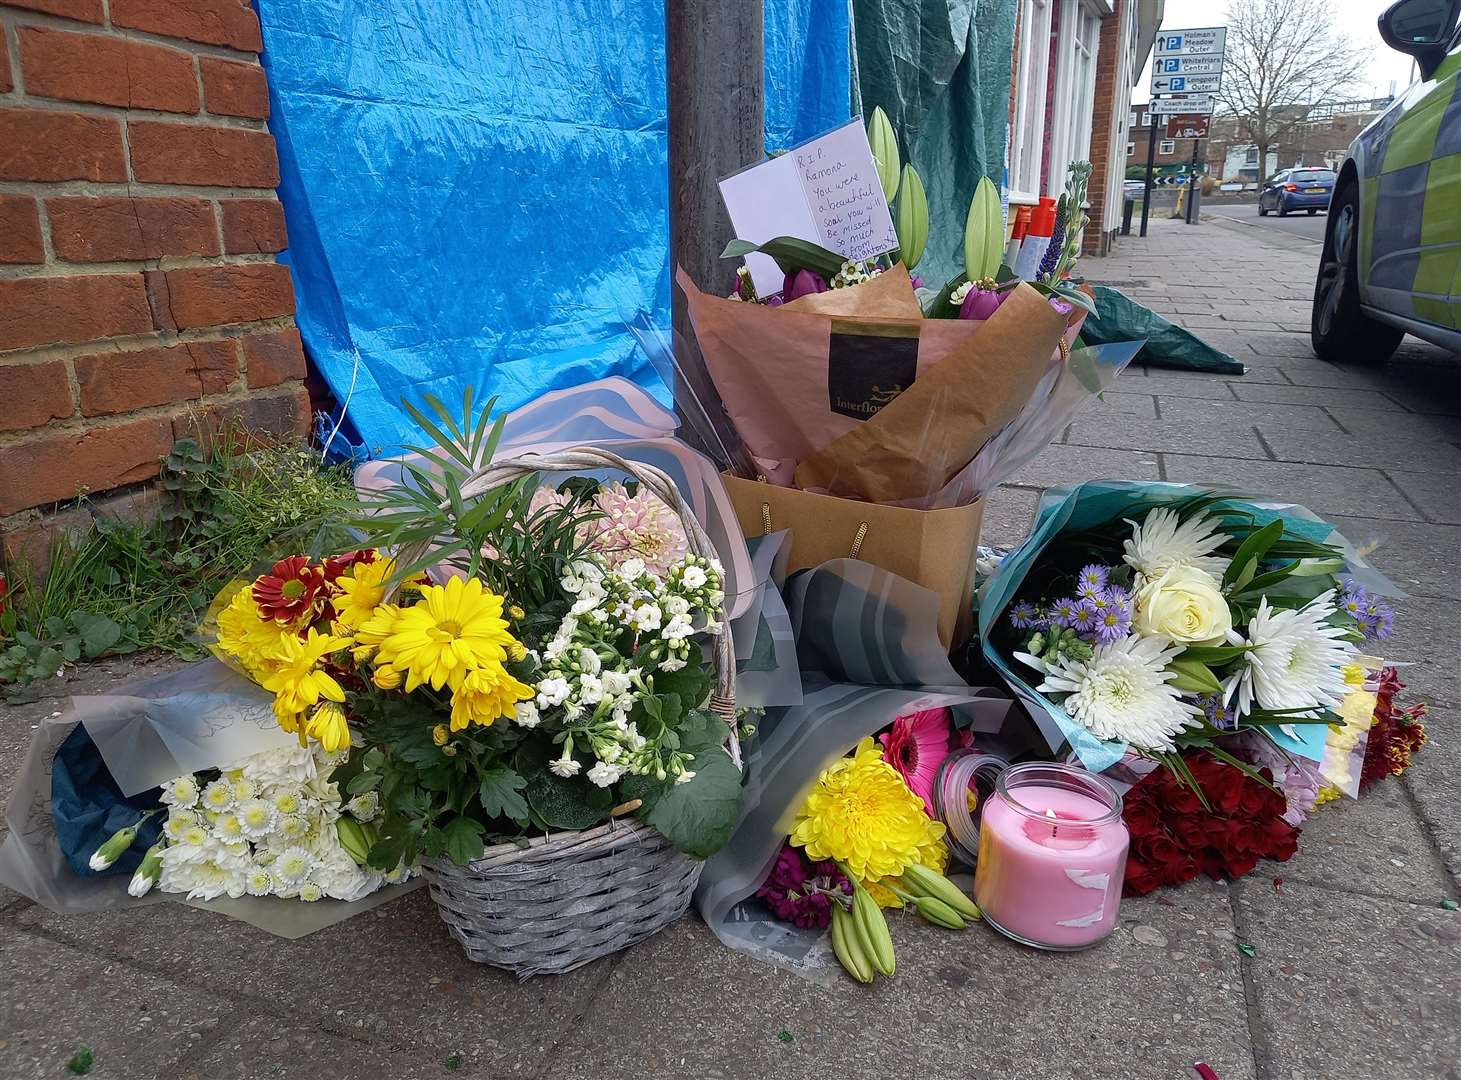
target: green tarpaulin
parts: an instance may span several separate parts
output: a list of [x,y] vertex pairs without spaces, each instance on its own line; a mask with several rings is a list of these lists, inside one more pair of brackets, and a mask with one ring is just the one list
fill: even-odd
[[1209,345],[1189,331],[1170,322],[1111,287],[1094,285],[1096,312],[1085,319],[1080,336],[1088,344],[1144,339],[1146,343],[1133,363],[1158,367],[1227,374],[1243,374],[1246,369],[1241,362]]

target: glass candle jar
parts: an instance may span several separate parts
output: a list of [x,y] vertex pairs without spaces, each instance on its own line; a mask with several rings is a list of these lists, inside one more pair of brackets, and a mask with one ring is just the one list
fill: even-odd
[[1130,837],[1121,815],[1123,801],[1115,789],[1100,776],[1064,764],[1036,762],[1012,767],[999,776],[994,795],[986,804],[980,825],[974,897],[988,923],[1012,939],[1039,948],[1070,951],[1086,948],[1105,938],[1116,927]]

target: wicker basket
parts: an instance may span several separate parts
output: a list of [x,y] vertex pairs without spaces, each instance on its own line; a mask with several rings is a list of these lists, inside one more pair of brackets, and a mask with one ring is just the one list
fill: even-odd
[[[441,917],[471,960],[511,970],[522,977],[566,972],[640,942],[680,917],[687,909],[704,864],[677,851],[657,830],[630,819],[614,819],[589,831],[553,833],[526,843],[497,845],[465,867],[443,860],[424,860],[421,867]],[[709,558],[717,554],[701,526],[686,509],[674,483],[660,470],[598,448],[583,447],[548,455],[494,463],[473,474],[461,487],[462,499],[470,499],[500,485],[538,473],[613,471],[632,476],[667,504],[682,520],[690,553]],[[734,688],[735,668],[729,627],[723,624],[712,642],[717,681],[708,708],[726,722],[727,750],[738,768],[742,762],[735,732]]]

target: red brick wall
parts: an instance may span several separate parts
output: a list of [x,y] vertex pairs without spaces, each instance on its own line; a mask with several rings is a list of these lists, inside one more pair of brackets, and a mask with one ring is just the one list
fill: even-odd
[[35,535],[40,514],[73,499],[154,478],[175,437],[230,415],[277,432],[303,432],[310,416],[290,276],[274,259],[287,241],[277,196],[278,160],[265,122],[269,109],[258,22],[248,0],[0,0],[0,531],[8,551]]
[[1117,80],[1125,31],[1125,22],[1134,16],[1132,0],[1117,0],[1116,13],[1102,20],[1098,45],[1090,157],[1093,166],[1088,188],[1089,222],[1083,238],[1083,248],[1086,254],[1105,254],[1109,246],[1110,233],[1119,226],[1119,221],[1107,221],[1108,179],[1113,154],[1124,158],[1125,145],[1113,145],[1118,140],[1115,110],[1122,109],[1127,98]]

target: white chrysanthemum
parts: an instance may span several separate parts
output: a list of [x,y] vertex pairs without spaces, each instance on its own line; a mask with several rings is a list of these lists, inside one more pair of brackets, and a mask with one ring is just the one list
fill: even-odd
[[297,887],[307,879],[315,864],[314,856],[303,847],[292,846],[280,852],[271,865],[271,871],[276,880],[284,886]]
[[346,808],[351,816],[362,822],[372,821],[379,814],[379,794],[374,791],[369,791],[353,797],[346,803]]
[[281,816],[276,827],[276,832],[279,839],[289,843],[297,843],[307,838],[310,831],[309,821],[301,815],[291,814]]
[[261,790],[282,784],[300,783],[312,777],[316,770],[311,750],[294,745],[277,748],[251,755],[235,763],[233,769],[254,782]]
[[251,840],[261,840],[274,831],[279,815],[273,804],[267,800],[259,798],[252,798],[240,804],[236,812],[243,836]]
[[172,892],[185,892],[188,899],[211,900],[225,894],[235,898],[243,895],[245,888],[245,874],[235,867],[210,861],[164,864],[159,884],[162,890]]
[[273,889],[275,884],[273,876],[268,868],[264,866],[256,865],[245,873],[245,888],[248,894],[254,896],[267,896]]
[[1243,655],[1244,665],[1235,681],[1239,713],[1248,714],[1256,701],[1259,708],[1276,710],[1305,709],[1312,715],[1336,705],[1348,692],[1342,669],[1353,661],[1355,646],[1345,639],[1345,630],[1326,621],[1335,613],[1333,589],[1296,610],[1271,608],[1265,596],[1247,627],[1248,643],[1254,647]]
[[225,812],[234,806],[234,794],[232,784],[224,779],[218,779],[209,783],[203,790],[201,800],[203,805],[207,810],[217,813]]
[[1173,509],[1157,508],[1149,512],[1141,524],[1128,520],[1133,529],[1131,538],[1125,541],[1123,560],[1145,579],[1155,578],[1176,566],[1193,566],[1220,580],[1231,560],[1209,554],[1231,538],[1215,529],[1216,523],[1203,513],[1183,523]]
[[1068,694],[1061,705],[1070,717],[1100,739],[1120,739],[1142,750],[1174,750],[1173,736],[1187,727],[1196,710],[1180,699],[1179,691],[1169,684],[1174,674],[1165,668],[1183,649],[1162,636],[1138,637],[1133,635],[1112,643],[1098,646],[1089,660],[1079,661],[1064,655],[1051,664],[1029,654],[1015,653],[1018,658],[1046,674],[1038,689],[1042,692]]
[[218,816],[213,825],[214,832],[218,839],[226,844],[233,844],[245,839],[241,821],[236,813],[226,813]]
[[183,842],[184,831],[194,827],[200,827],[202,823],[198,815],[190,811],[173,809],[162,827],[164,834],[170,842],[179,843]]
[[302,809],[302,796],[298,788],[293,786],[283,788],[273,793],[272,800],[275,808],[279,814],[285,815],[299,814]]
[[193,807],[197,804],[200,793],[198,785],[193,775],[186,775],[175,779],[168,784],[164,790],[162,797],[162,803],[181,809],[188,809]]
[[[207,844],[210,838],[208,829],[200,823],[194,823],[184,827],[180,832],[178,839],[181,846],[201,848]],[[171,846],[168,850],[172,850]]]
[[241,775],[231,780],[235,802],[237,804],[255,798],[258,793],[258,786],[252,779]]
[[324,892],[320,885],[312,881],[306,881],[299,886],[298,893],[298,897],[301,901],[310,902],[314,902],[319,900],[324,896]]

